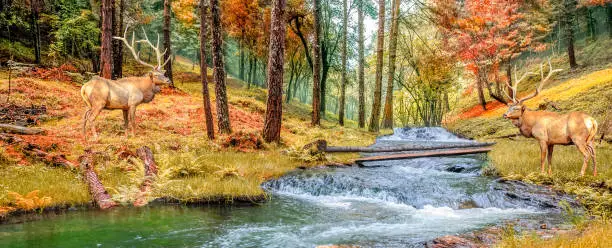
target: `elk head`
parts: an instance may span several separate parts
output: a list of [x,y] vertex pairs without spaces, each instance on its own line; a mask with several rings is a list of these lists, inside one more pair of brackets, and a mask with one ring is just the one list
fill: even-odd
[[[116,36],[112,38],[123,41],[124,44],[131,52],[136,61],[143,65],[151,68],[152,69],[147,75],[151,80],[153,84],[157,86],[164,85],[168,85],[171,83],[168,77],[164,75],[165,72],[162,68],[172,59],[171,55],[162,65],[163,57],[167,52],[165,49],[163,53],[160,53],[159,46],[159,42],[160,38],[158,33],[157,36],[157,41],[155,46],[149,40],[147,36],[146,32],[143,27],[143,34],[146,39],[135,41],[135,33],[132,34],[131,42],[128,42],[127,37],[127,31],[130,26],[126,26],[123,37]],[[135,43],[143,43],[148,44],[155,53],[157,61],[157,65],[152,65],[142,61],[139,57],[140,52],[136,52],[134,46]]]
[[529,95],[519,99],[516,98],[518,93],[517,88],[519,83],[531,75],[537,75],[537,73],[527,72],[519,78],[517,76],[517,70],[515,64],[514,71],[514,81],[512,85],[506,84],[512,94],[510,95],[504,90],[505,95],[513,102],[508,104],[509,109],[503,116],[504,118],[514,120],[519,119],[523,114],[527,107],[523,104],[525,101],[535,97],[540,93],[544,86],[552,76],[556,72],[562,71],[562,69],[553,69],[549,58],[548,60],[549,70],[547,75],[548,76],[544,77],[544,63],[540,63],[540,72],[541,80],[535,91]]

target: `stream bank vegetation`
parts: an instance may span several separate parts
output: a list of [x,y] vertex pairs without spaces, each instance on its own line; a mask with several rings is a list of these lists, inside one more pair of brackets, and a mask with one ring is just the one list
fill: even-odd
[[[556,246],[561,243],[588,247],[609,243],[609,217],[612,213],[612,147],[610,143],[612,88],[612,9],[611,1],[569,0],[516,1],[492,0],[487,2],[446,0],[418,1],[392,1],[338,0],[283,0],[265,1],[237,0],[164,0],[40,1],[0,0],[0,122],[44,129],[45,133],[32,135],[10,134],[24,142],[2,142],[0,162],[0,216],[26,209],[34,211],[56,207],[90,206],[92,201],[80,171],[54,166],[51,157],[74,161],[88,149],[101,153],[94,170],[114,201],[126,205],[137,201],[145,172],[134,151],[143,146],[151,147],[159,170],[147,200],[160,199],[185,203],[256,201],[266,197],[260,184],[297,168],[352,161],[359,153],[322,154],[302,146],[316,140],[326,140],[335,146],[362,146],[372,144],[377,135],[389,133],[394,126],[444,126],[457,133],[483,141],[496,141],[486,173],[551,187],[578,197],[594,220],[581,231],[546,241],[512,234],[502,240],[501,246]],[[538,174],[538,148],[534,140],[518,137],[514,125],[501,117],[508,101],[504,93],[512,81],[512,70],[537,71],[537,65],[549,56],[554,68],[563,68],[538,96],[525,103],[528,108],[559,112],[584,111],[599,121],[603,140],[596,147],[600,175],[579,177],[580,156],[574,147],[560,147],[555,150],[553,175]],[[124,140],[121,112],[103,111],[97,121],[101,140],[87,143],[79,133],[84,106],[78,93],[81,85],[96,74],[112,80],[126,76],[142,76],[148,69],[135,64],[122,43],[111,40],[129,26],[154,38],[158,32],[167,57],[172,59],[164,68],[172,87],[164,87],[153,102],[140,106],[136,115],[137,135]],[[529,77],[522,83],[518,96],[534,92],[538,77]],[[152,62],[156,53],[137,44],[142,60]],[[363,22],[376,21],[379,29],[371,33]],[[15,115],[13,110],[26,111],[45,108],[41,112]],[[261,135],[267,128],[266,141]]]

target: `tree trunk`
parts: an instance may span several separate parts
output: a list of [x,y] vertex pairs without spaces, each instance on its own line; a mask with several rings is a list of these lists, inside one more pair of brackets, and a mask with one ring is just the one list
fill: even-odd
[[383,66],[383,59],[384,37],[385,15],[385,0],[379,0],[378,30],[377,39],[377,59],[376,70],[375,87],[371,118],[370,121],[369,131],[374,132],[378,132],[379,128],[381,101],[382,80]]
[[211,104],[210,100],[208,83],[207,70],[207,52],[206,43],[208,39],[208,6],[205,0],[200,0],[199,6],[200,8],[200,71],[201,69],[200,75],[202,87],[203,103],[204,114],[206,126],[207,135],[210,140],[215,139],[214,130],[214,125],[211,108]]
[[347,80],[347,74],[346,70],[347,62],[347,39],[348,33],[347,29],[348,23],[348,13],[347,0],[343,0],[343,16],[342,39],[342,53],[341,55],[342,59],[341,78],[340,99],[338,115],[339,123],[340,126],[344,126],[345,110],[345,95]]
[[358,19],[358,30],[359,34],[358,43],[358,93],[359,102],[358,113],[358,124],[359,128],[365,128],[365,94],[364,71],[364,25],[363,2],[364,0],[359,0]]
[[[119,40],[114,39],[112,40],[113,50],[113,69],[112,78],[117,79],[122,77],[123,52],[123,42]],[[113,36],[121,36],[123,31],[123,17],[125,5],[125,0],[119,0],[119,7],[118,14],[115,8],[115,0],[112,0],[113,16],[112,20],[113,26]]]
[[[172,56],[171,45],[171,36],[170,38],[171,32],[171,5],[170,0],[164,0],[163,22],[164,50],[165,51],[164,58],[162,63]],[[165,75],[170,81],[170,87],[174,89],[174,83],[172,74],[172,65],[173,61],[170,61],[164,65]]]
[[480,69],[476,79],[477,80],[476,85],[480,102],[483,109],[483,110],[487,110],[486,107],[486,101],[484,93],[483,84],[484,84],[481,79],[480,72],[481,74]]
[[242,33],[241,38],[242,39],[238,41],[239,45],[240,54],[239,67],[239,75],[240,79],[244,81],[245,79],[245,74],[244,76],[245,70],[245,62],[244,43],[243,45],[245,38],[245,31],[243,28],[241,31]]
[[100,76],[104,78],[111,79],[112,75],[112,18],[113,14],[112,9],[112,0],[102,0],[102,8],[101,12],[102,18],[102,33],[100,63]]
[[607,25],[609,38],[612,38],[612,2],[606,5],[607,21]]
[[144,165],[144,179],[140,187],[140,191],[136,197],[136,201],[132,204],[137,207],[141,207],[149,203],[147,197],[150,193],[153,183],[158,174],[158,170],[156,162],[154,159],[151,149],[146,146],[144,146],[136,150],[136,153],[141,160],[143,161]]
[[388,78],[386,94],[383,119],[382,124],[381,124],[383,128],[393,128],[393,96],[394,80],[396,55],[397,41],[398,32],[399,24],[400,0],[393,0],[392,13],[392,22],[391,26],[389,42],[389,55],[388,74]]
[[96,204],[101,209],[108,209],[117,206],[117,203],[114,202],[99,179],[94,169],[94,165],[95,161],[93,151],[87,150],[85,154],[79,158],[81,169],[83,172],[83,178],[89,187],[89,191]]
[[313,53],[313,80],[312,103],[312,119],[311,123],[314,127],[320,125],[320,90],[321,62],[322,64],[320,53],[321,53],[320,46],[320,29],[321,31],[320,22],[320,0],[313,0],[314,16],[314,37],[312,53]]
[[269,52],[267,71],[267,79],[268,91],[266,115],[263,132],[263,139],[267,142],[280,142],[280,137],[282,114],[282,102],[283,80],[284,58],[286,25],[285,24],[285,14],[286,0],[274,0],[272,4]]
[[223,33],[221,23],[221,13],[219,4],[219,0],[210,0],[210,5],[212,17],[211,19],[212,33],[213,76],[215,83],[215,88],[217,112],[217,117],[219,132],[227,134],[232,132],[230,123],[226,88],[225,73],[223,57],[223,42],[222,37]]
[[574,22],[576,7],[576,0],[564,0],[563,5],[564,11],[563,9],[562,23],[564,27],[564,34],[567,44],[567,50],[569,63],[571,68],[574,69],[577,67],[574,48]]
[[41,61],[41,50],[40,35],[39,16],[40,6],[41,8],[39,0],[32,0],[31,4],[32,16],[32,22],[34,38],[35,58],[35,63],[40,65]]

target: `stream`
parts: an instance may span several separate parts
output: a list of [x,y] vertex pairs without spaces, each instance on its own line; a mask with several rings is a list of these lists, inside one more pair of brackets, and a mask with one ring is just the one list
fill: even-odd
[[[367,247],[422,247],[422,243],[439,236],[463,233],[518,219],[528,219],[538,223],[560,223],[560,211],[555,205],[565,197],[545,189],[517,182],[506,182],[479,175],[486,162],[486,155],[465,155],[452,157],[436,157],[365,163],[363,167],[354,166],[294,171],[278,179],[264,183],[263,188],[272,195],[270,201],[254,207],[224,206],[154,206],[142,208],[121,208],[108,211],[71,211],[61,214],[47,214],[39,220],[13,224],[0,225],[0,247],[252,247],[311,247],[328,244],[346,244]],[[380,137],[375,146],[445,142],[473,142],[455,136],[441,128],[398,128],[393,135]]]

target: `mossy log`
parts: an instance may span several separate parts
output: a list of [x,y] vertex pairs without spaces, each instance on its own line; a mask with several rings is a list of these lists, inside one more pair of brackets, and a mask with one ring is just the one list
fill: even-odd
[[29,135],[44,134],[46,130],[35,128],[30,128],[22,126],[17,125],[5,124],[0,124],[0,132],[5,133],[21,134],[25,135]]
[[147,197],[151,190],[154,181],[158,173],[158,169],[151,150],[148,146],[144,146],[136,150],[138,156],[144,163],[145,176],[140,188],[140,191],[133,205],[137,207],[143,206],[148,204],[148,200]]
[[115,201],[114,202],[99,179],[94,169],[95,161],[94,153],[90,150],[86,150],[84,155],[79,158],[81,169],[83,173],[84,179],[87,184],[89,188],[89,191],[97,206],[101,209],[109,209],[118,205]]

